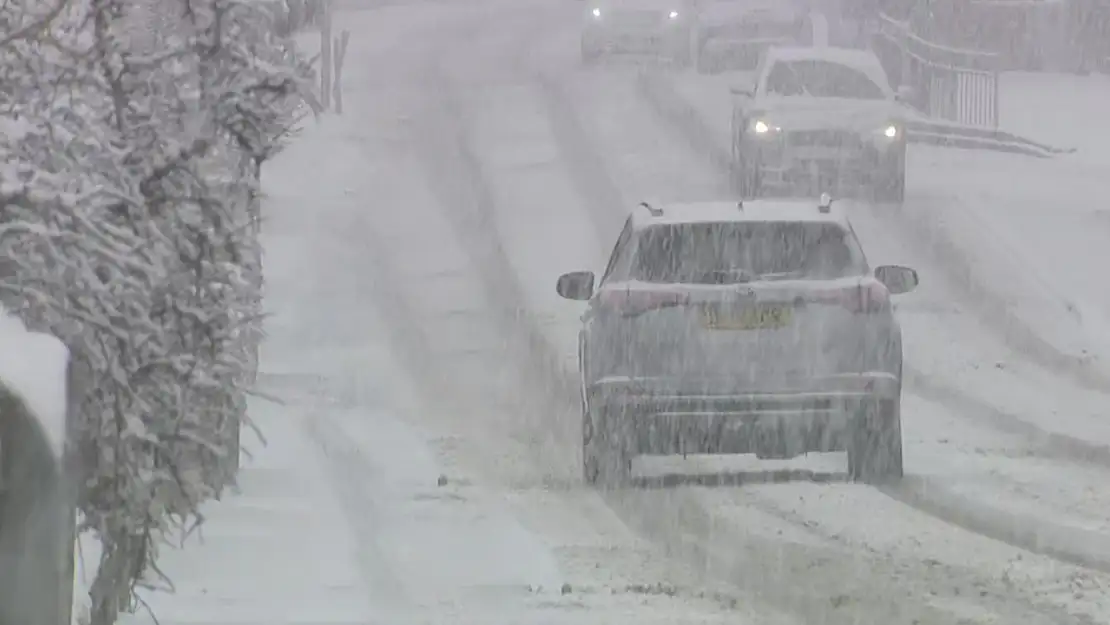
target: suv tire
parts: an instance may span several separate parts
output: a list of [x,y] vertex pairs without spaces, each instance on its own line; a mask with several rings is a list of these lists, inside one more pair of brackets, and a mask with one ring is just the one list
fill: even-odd
[[899,480],[904,476],[900,411],[900,399],[869,399],[859,403],[851,420],[847,453],[849,480],[875,484]]
[[611,409],[591,408],[589,403],[584,401],[582,412],[582,423],[583,445],[582,449],[583,467],[583,475],[586,483],[604,488],[615,488],[627,484],[631,478],[631,455],[628,450],[628,442],[620,433],[619,424],[614,423],[616,415]]
[[731,184],[733,193],[740,199],[754,199],[758,197],[760,190],[759,172],[757,168],[749,166],[744,156],[740,154],[738,149],[734,147],[734,153],[731,165]]

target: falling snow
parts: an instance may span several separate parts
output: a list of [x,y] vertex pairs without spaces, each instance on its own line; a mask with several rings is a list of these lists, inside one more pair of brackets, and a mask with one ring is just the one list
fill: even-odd
[[[1021,32],[1009,9],[988,2],[879,3],[771,3],[754,0],[556,0],[373,3],[333,0],[333,35],[350,32],[341,75],[342,107],[305,121],[290,146],[262,167],[267,328],[257,386],[236,489],[202,506],[204,527],[158,556],[174,591],[140,591],[146,610],[120,617],[127,625],[261,623],[599,624],[1110,623],[1110,424],[1110,302],[1105,277],[1110,222],[1104,186],[1110,167],[1110,33],[1106,0],[1033,1],[1044,21]],[[592,485],[590,461],[608,458],[595,441],[596,383],[630,395],[696,390],[703,395],[810,396],[893,400],[901,475],[850,470],[853,441],[801,449],[792,441],[751,454],[707,454],[725,430],[698,430],[704,449],[642,456],[658,440],[618,446],[620,470]],[[738,293],[794,312],[766,316],[787,329],[744,331],[695,316]],[[78,564],[80,595],[100,554],[84,535]],[[770,189],[792,159],[824,162],[783,176],[786,193]],[[303,52],[318,53],[321,35],[312,27],[296,37]],[[810,265],[832,235],[834,265]],[[791,433],[814,417],[812,411],[785,416]],[[687,428],[704,414],[676,409]],[[833,194],[830,213],[817,209],[822,191]],[[610,327],[596,320],[607,314],[627,316]]]

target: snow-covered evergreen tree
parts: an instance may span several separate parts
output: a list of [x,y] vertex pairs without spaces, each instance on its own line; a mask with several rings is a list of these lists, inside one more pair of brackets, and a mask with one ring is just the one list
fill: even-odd
[[119,610],[130,608],[133,585],[162,583],[155,563],[159,544],[198,522],[197,504],[216,495],[228,484],[232,435],[245,420],[245,395],[254,370],[253,348],[261,335],[258,303],[262,286],[256,197],[260,164],[278,150],[293,123],[292,113],[300,93],[308,88],[309,68],[288,42],[275,37],[272,13],[244,0],[12,0],[0,6],[0,266],[0,297],[33,327],[50,331],[64,340],[85,373],[78,447],[87,474],[79,502],[83,517],[105,547],[92,592],[94,625],[113,624]]

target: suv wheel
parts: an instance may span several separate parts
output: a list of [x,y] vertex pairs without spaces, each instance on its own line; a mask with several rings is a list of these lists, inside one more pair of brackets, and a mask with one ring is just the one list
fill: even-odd
[[607,488],[620,487],[631,479],[631,455],[627,449],[627,443],[614,430],[610,411],[592,408],[584,400],[582,414],[583,446],[582,450],[584,479],[589,484]]
[[760,185],[759,174],[756,168],[747,166],[744,160],[740,160],[734,161],[732,169],[732,181],[733,191],[740,199],[750,199],[758,197],[760,190]]
[[851,423],[847,454],[849,479],[857,482],[880,483],[901,479],[903,475],[903,458],[899,399],[864,400],[857,407]]

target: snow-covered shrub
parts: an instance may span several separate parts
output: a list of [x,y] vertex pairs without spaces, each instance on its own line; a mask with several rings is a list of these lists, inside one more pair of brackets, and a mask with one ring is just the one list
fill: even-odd
[[104,547],[92,589],[92,625],[112,624],[119,610],[130,608],[134,584],[162,585],[155,561],[160,542],[198,522],[197,504],[220,493],[237,462],[236,431],[246,420],[244,395],[254,373],[253,349],[261,334],[259,312],[261,281],[257,187],[261,163],[277,151],[293,122],[290,111],[308,85],[309,69],[287,42],[275,37],[272,15],[247,0],[12,0],[0,6],[0,276],[0,297],[34,328],[48,330],[65,340],[84,378],[78,441],[87,476],[79,494],[82,517]]

